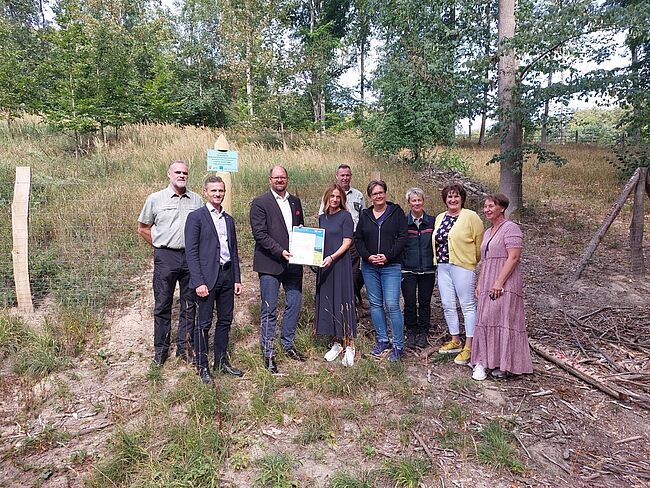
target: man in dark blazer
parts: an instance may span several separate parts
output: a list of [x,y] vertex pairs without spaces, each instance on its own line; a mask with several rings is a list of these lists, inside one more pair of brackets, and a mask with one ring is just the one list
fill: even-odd
[[269,173],[270,190],[254,199],[250,211],[250,223],[255,242],[253,269],[258,273],[260,281],[261,308],[260,313],[260,338],[266,368],[273,374],[277,373],[274,345],[278,297],[280,285],[285,289],[285,307],[281,328],[280,342],[289,358],[303,362],[306,358],[295,349],[294,342],[296,327],[302,303],[302,266],[288,263],[290,256],[289,249],[290,233],[294,226],[304,225],[304,217],[300,200],[287,192],[288,174],[283,166],[274,166]]
[[185,250],[190,276],[190,289],[194,290],[198,308],[199,322],[194,331],[194,344],[196,361],[201,380],[206,384],[214,383],[209,369],[208,354],[208,339],[215,306],[217,311],[217,318],[214,337],[214,370],[237,376],[243,376],[242,371],[232,366],[228,359],[227,352],[230,328],[233,320],[234,296],[241,294],[241,281],[236,232],[233,218],[223,210],[222,205],[226,190],[222,178],[215,176],[209,176],[204,183],[204,194],[207,200],[206,205],[190,213],[187,218],[185,226]]

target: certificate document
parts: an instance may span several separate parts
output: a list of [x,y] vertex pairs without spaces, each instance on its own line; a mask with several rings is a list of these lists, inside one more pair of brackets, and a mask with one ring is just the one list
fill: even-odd
[[294,264],[313,266],[321,266],[323,259],[325,229],[294,226],[291,236],[289,250],[292,255],[289,260],[289,263]]

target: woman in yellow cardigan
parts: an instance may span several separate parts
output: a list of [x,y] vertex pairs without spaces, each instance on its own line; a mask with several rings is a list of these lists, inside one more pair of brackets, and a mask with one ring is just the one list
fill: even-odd
[[[473,211],[464,208],[467,193],[461,184],[449,184],[442,191],[442,199],[448,209],[436,217],[433,234],[434,262],[437,266],[437,281],[444,314],[452,339],[440,347],[439,353],[448,354],[457,354],[454,361],[457,364],[469,364],[471,357],[472,341],[476,319],[475,282],[475,269],[480,259],[480,248],[484,231],[484,226],[479,216]],[[457,297],[460,304],[464,320],[466,340],[463,348],[460,337],[460,325],[456,305]]]

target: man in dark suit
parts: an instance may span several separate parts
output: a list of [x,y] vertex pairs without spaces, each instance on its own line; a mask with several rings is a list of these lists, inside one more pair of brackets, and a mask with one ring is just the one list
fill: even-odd
[[260,281],[261,307],[260,313],[261,345],[265,360],[265,367],[273,374],[277,373],[274,345],[278,297],[280,285],[285,289],[285,307],[281,328],[280,342],[289,358],[303,362],[306,358],[294,348],[295,331],[302,303],[302,266],[288,263],[290,257],[289,248],[290,234],[294,226],[304,225],[304,218],[300,200],[287,192],[288,174],[283,166],[274,166],[269,173],[270,190],[254,199],[250,211],[250,222],[253,235],[256,243],[252,268],[258,273]]
[[195,292],[199,315],[199,322],[194,333],[195,356],[200,377],[205,384],[213,384],[208,361],[208,339],[215,306],[217,311],[217,318],[214,337],[214,370],[237,376],[243,376],[242,371],[232,366],[228,359],[227,352],[230,328],[232,323],[234,306],[234,295],[241,294],[241,281],[236,232],[233,218],[223,210],[222,205],[226,190],[222,178],[215,176],[209,176],[204,183],[204,194],[207,200],[206,205],[190,213],[187,218],[185,226],[185,250],[190,276],[190,288]]

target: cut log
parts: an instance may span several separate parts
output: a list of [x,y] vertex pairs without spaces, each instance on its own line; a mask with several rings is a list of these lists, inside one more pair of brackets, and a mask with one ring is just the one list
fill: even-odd
[[645,194],[644,182],[647,182],[647,168],[639,168],[639,179],[635,187],[632,219],[630,225],[630,253],[631,271],[634,278],[642,278],[645,274],[645,269],[643,249],[644,215],[644,192]]
[[591,240],[584,252],[579,262],[573,277],[574,281],[579,279],[596,249],[620,211],[627,199],[639,180],[640,168],[638,168],[625,186],[617,200],[612,207],[608,215],[601,226]]

